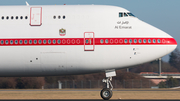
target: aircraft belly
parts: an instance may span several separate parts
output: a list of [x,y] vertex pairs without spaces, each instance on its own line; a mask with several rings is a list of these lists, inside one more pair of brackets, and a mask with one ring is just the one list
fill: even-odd
[[[109,69],[117,69],[142,63],[154,60],[167,54],[166,53],[167,48],[165,45],[159,46],[161,45],[157,46],[128,45],[113,45],[115,46],[110,45],[105,46],[97,45],[94,51],[85,51],[83,50],[83,46],[69,46],[63,47],[65,46],[43,47],[26,47],[22,48],[18,47],[17,48],[13,47],[4,47],[0,49],[0,52],[1,56],[6,56],[0,58],[0,76],[45,76],[56,75],[54,76],[60,75],[81,74],[97,72],[102,71]],[[158,51],[163,51],[161,52],[156,52]]]

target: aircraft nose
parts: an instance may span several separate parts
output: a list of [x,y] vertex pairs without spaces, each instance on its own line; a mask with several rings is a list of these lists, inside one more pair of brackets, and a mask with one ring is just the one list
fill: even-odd
[[169,53],[175,50],[177,46],[177,44],[176,40],[172,37],[173,38],[167,38],[166,42],[168,53]]

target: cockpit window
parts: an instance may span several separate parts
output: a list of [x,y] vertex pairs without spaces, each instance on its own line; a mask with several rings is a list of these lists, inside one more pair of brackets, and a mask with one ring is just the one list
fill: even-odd
[[131,13],[126,13],[130,16],[131,16],[135,17],[136,16]]
[[124,12],[120,12],[119,15],[119,17],[126,17],[131,16],[135,17],[135,15],[133,15],[133,14],[129,12],[129,13]]
[[119,17],[123,17],[123,13],[119,13]]
[[124,15],[124,17],[127,17],[128,16],[125,12]]

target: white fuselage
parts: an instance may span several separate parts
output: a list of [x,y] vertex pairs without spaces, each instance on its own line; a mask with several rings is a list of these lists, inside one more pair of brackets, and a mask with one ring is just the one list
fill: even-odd
[[132,16],[122,17],[118,16],[120,12],[127,13],[128,11],[120,7],[91,5],[79,5],[75,6],[71,5],[63,5],[61,6],[1,6],[0,9],[0,76],[52,76],[63,75],[82,74],[98,72],[113,69],[118,69],[143,63],[157,59],[171,52],[176,48],[177,44],[175,40],[170,35]]

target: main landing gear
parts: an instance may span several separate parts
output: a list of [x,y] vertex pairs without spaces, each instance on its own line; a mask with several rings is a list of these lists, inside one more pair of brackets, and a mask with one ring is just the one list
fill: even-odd
[[115,70],[109,70],[107,71],[106,72],[106,79],[103,79],[102,82],[106,83],[106,88],[103,88],[100,93],[101,97],[105,100],[108,100],[112,97],[113,93],[112,91],[113,87],[112,83],[111,83],[113,75],[114,76],[116,76],[116,74]]

